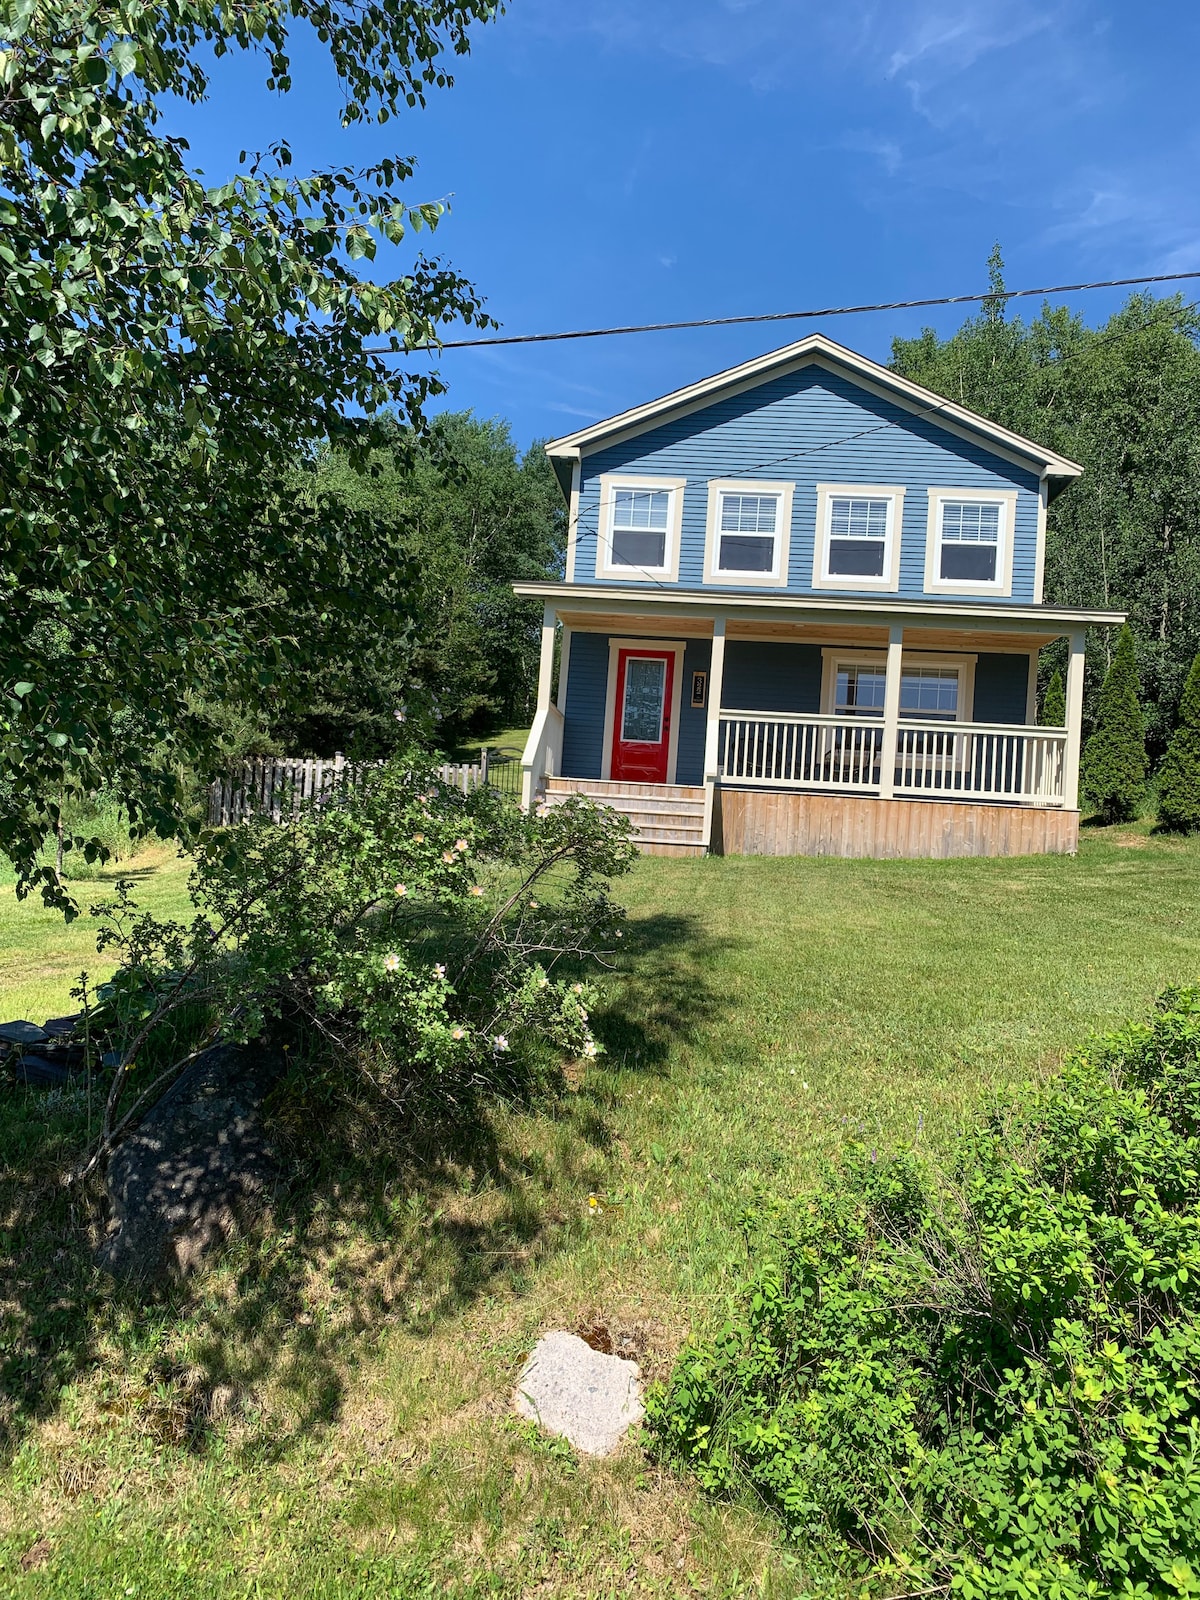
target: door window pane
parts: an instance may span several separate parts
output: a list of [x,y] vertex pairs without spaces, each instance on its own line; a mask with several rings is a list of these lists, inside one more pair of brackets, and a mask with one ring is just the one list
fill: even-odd
[[626,660],[625,677],[625,699],[623,711],[621,739],[626,742],[660,743],[662,733],[662,717],[665,686],[666,662],[660,659],[630,658]]

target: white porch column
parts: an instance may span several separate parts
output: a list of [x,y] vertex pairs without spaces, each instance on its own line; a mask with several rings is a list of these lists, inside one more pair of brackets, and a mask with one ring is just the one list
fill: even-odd
[[714,619],[714,626],[707,692],[707,713],[704,764],[704,778],[706,782],[718,778],[719,744],[719,723],[723,686],[723,672],[725,648],[726,623],[723,617]]
[[1070,645],[1065,690],[1067,739],[1064,757],[1063,804],[1066,809],[1079,809],[1079,787],[1086,639],[1086,630],[1078,629],[1069,634]]
[[544,608],[541,643],[537,703],[536,708],[539,713],[545,710],[551,705],[551,694],[556,624],[556,612],[553,606],[547,602]]
[[903,624],[893,623],[889,628],[882,730],[879,796],[884,799],[892,799],[894,790],[894,778],[897,754],[903,644]]

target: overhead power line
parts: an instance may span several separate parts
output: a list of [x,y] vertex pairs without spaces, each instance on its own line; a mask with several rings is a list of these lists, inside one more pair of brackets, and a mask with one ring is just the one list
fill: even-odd
[[644,333],[744,325],[954,305],[1088,291],[1103,288],[1125,287],[1200,279],[1199,271],[1141,276],[1099,281],[898,301],[733,316],[518,335],[495,335],[414,346],[411,350],[389,346],[370,347],[366,353],[403,355],[457,349],[578,340]]

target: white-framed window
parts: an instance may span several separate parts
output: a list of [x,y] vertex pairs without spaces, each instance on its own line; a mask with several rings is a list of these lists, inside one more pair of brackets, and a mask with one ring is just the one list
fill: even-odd
[[817,489],[817,516],[813,566],[813,588],[821,589],[894,591],[898,586],[899,560],[904,488],[892,485],[818,484]]
[[1017,491],[944,489],[930,489],[925,578],[927,592],[1011,595],[1013,535]]
[[687,480],[652,476],[605,475],[600,480],[599,535],[596,565],[596,577],[674,581],[677,577],[683,495]]
[[766,482],[743,480],[716,480],[709,482],[705,570],[705,581],[712,584],[784,586],[787,580],[794,485],[788,482]]
[[[973,700],[975,655],[940,656],[905,653],[902,659],[900,698],[901,720],[940,721],[969,721]],[[822,705],[827,714],[882,718],[886,691],[886,655],[882,652],[856,652],[827,647],[824,651],[824,664]]]

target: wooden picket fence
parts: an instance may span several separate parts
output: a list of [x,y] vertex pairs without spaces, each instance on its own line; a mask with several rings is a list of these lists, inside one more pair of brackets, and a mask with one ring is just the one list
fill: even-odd
[[[304,801],[311,801],[330,791],[349,767],[341,753],[330,759],[261,758],[243,763],[226,776],[211,783],[208,798],[208,823],[213,826],[233,825],[254,814],[269,814],[277,823],[286,815],[296,815]],[[507,774],[495,770],[485,747],[476,763],[446,763],[434,771],[441,781],[466,793],[489,782],[508,790]]]

